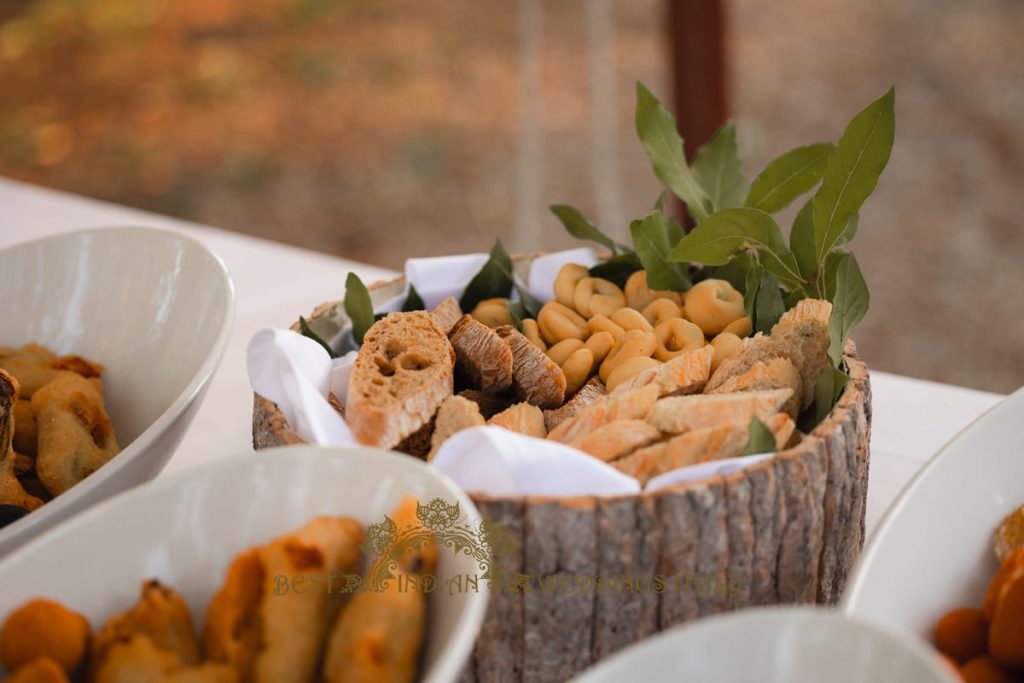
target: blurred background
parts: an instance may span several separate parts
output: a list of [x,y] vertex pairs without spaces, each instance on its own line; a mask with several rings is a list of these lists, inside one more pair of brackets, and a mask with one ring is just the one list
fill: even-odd
[[874,368],[996,391],[1009,391],[1024,383],[1024,213],[1021,199],[1024,170],[1024,4],[1018,0],[800,0],[766,3],[749,0],[521,0],[502,2],[379,0],[0,0],[0,174],[396,269],[408,256],[486,250],[499,235],[511,249],[533,251],[571,244],[546,208],[552,202],[574,203],[611,234],[626,238],[629,219],[646,212],[660,191],[632,129],[635,80],[642,80],[677,113],[689,143],[698,143],[714,117],[736,118],[749,177],[772,158],[795,145],[837,139],[849,118],[894,83],[897,87],[897,142],[892,161],[863,213],[854,248],[872,290],[872,310],[854,337]]

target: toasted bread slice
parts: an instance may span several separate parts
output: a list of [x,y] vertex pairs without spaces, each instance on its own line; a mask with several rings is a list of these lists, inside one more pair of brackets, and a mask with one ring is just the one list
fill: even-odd
[[572,441],[570,445],[603,461],[609,462],[660,439],[662,433],[644,420],[629,419],[613,421]]
[[453,297],[448,297],[441,302],[438,306],[434,308],[431,314],[438,326],[446,335],[450,334],[455,325],[463,317],[463,312],[457,300]]
[[392,313],[374,324],[367,332],[352,371],[346,407],[346,419],[356,439],[363,444],[391,449],[431,419],[444,399],[453,393],[455,353],[447,337],[429,313],[421,311],[402,313]]
[[785,356],[764,361],[759,361],[744,373],[730,377],[709,394],[724,394],[788,388],[793,390],[793,394],[781,410],[795,419],[800,411],[800,393],[802,382],[799,372],[790,359]]
[[564,421],[548,434],[548,438],[565,443],[570,443],[613,421],[644,419],[658,400],[658,387],[654,384],[649,384],[633,391],[611,394],[586,406],[576,415]]
[[709,379],[714,350],[710,344],[681,355],[654,368],[649,369],[615,387],[615,392],[632,390],[653,382],[658,385],[660,397],[701,393]]
[[541,408],[554,408],[563,404],[565,398],[566,380],[561,368],[542,351],[512,326],[500,326],[494,331],[506,341],[513,355],[513,371],[512,388],[517,397]]
[[660,399],[651,410],[647,420],[664,433],[679,434],[687,431],[733,423],[749,424],[753,415],[766,422],[780,410],[793,394],[792,389],[787,389],[729,394],[682,396]]
[[500,395],[489,394],[478,390],[461,390],[457,395],[472,401],[477,404],[483,417],[488,419],[512,406],[516,402],[504,394]]
[[797,392],[800,411],[809,406],[813,400],[814,386],[818,376],[829,363],[828,354],[829,341],[828,322],[831,311],[831,303],[823,300],[804,299],[784,314],[772,329],[770,336],[758,335],[744,340],[739,352],[735,355],[724,360],[712,376],[705,389],[705,393],[716,393],[722,385],[732,378],[746,373],[757,363],[770,361],[776,358],[788,358],[800,374],[800,386]]
[[553,430],[564,421],[576,415],[585,407],[594,403],[607,395],[605,386],[598,377],[594,376],[568,401],[559,408],[544,411],[545,424],[548,432]]
[[[619,470],[638,479],[644,486],[652,478],[676,469],[709,461],[736,457],[742,454],[749,440],[749,423],[732,423],[689,431],[662,442],[643,448],[612,463]],[[766,425],[775,435],[777,448],[783,448],[792,434],[796,424],[787,414],[779,413],[769,419]]]
[[525,401],[514,405],[504,411],[493,416],[487,423],[498,426],[520,433],[538,438],[544,438],[547,433],[543,412],[537,407]]
[[473,427],[485,425],[485,421],[481,414],[477,404],[465,398],[457,396],[451,396],[442,403],[438,411],[435,422],[435,426],[431,440],[431,448],[427,460],[431,460],[442,444],[456,432]]
[[489,393],[500,392],[511,385],[513,373],[513,356],[508,344],[492,329],[468,315],[463,315],[449,333],[449,339],[455,351],[457,367],[464,373],[473,387]]
[[401,441],[393,450],[417,457],[425,460],[431,451],[432,443],[432,438],[436,423],[436,415],[419,429]]

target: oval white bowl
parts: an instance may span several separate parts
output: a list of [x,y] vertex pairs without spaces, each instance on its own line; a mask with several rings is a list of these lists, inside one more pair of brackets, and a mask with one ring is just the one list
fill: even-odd
[[1024,415],[1024,388],[1011,395],[972,423],[940,450],[901,493],[874,534],[848,584],[842,604],[847,613],[867,617],[931,641],[936,623],[941,616],[954,608],[980,606],[987,586],[999,567],[992,551],[993,534],[1002,518],[1024,502],[1024,459],[1020,438]]
[[[427,502],[438,497],[460,506],[463,521],[477,527],[482,519],[468,495],[441,473],[410,456],[363,447],[321,447],[304,445],[270,449],[228,458],[178,476],[151,482],[101,503],[16,550],[0,562],[0,622],[16,607],[36,595],[55,599],[84,614],[96,629],[109,617],[135,603],[142,580],[154,577],[180,592],[187,601],[199,630],[210,597],[219,589],[231,559],[242,550],[299,527],[318,514],[354,516],[365,524],[382,522],[406,494]],[[422,681],[434,683],[454,681],[470,652],[487,608],[489,593],[482,579],[478,591],[434,591],[430,596]],[[479,575],[480,569],[472,556],[441,548],[437,576]]]
[[75,354],[103,364],[106,404],[123,451],[81,483],[30,514],[0,529],[0,556],[79,511],[122,490],[151,479],[165,466],[189,426],[228,342],[233,321],[234,287],[222,261],[196,240],[174,232],[141,228],[111,228],[71,232],[16,245],[0,251],[0,345],[17,346],[36,341],[60,354]]
[[672,629],[626,649],[574,679],[576,683],[619,683],[623,681],[667,682],[690,680],[705,683],[819,683],[873,683],[883,681],[913,681],[917,683],[955,683],[958,679],[946,665],[920,641],[897,636],[875,625],[846,617],[832,610],[805,608],[757,608],[708,618]]

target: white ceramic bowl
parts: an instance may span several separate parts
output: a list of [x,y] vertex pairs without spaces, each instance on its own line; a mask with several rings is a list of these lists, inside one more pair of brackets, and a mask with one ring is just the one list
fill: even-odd
[[[141,581],[152,576],[179,591],[188,602],[198,629],[211,596],[220,586],[231,559],[241,550],[302,526],[314,516],[328,514],[355,516],[365,524],[382,522],[406,494],[427,502],[437,497],[459,505],[464,522],[477,526],[482,521],[478,511],[463,491],[435,469],[410,456],[362,447],[321,447],[305,445],[271,449],[228,458],[178,476],[159,479],[100,504],[17,549],[0,562],[0,620],[24,601],[38,595],[55,599],[86,615],[95,629],[110,616],[129,607],[137,598]],[[488,589],[481,579],[478,591],[431,592],[422,681],[440,683],[454,680],[471,651],[488,604]],[[480,569],[472,556],[441,548],[437,576],[479,575]]]
[[712,617],[669,630],[613,656],[575,679],[576,683],[619,683],[623,681],[700,681],[704,683],[815,683],[874,683],[884,681],[912,681],[916,683],[954,683],[959,679],[926,645],[914,639],[898,637],[875,625],[846,617],[832,610],[805,608],[758,608]]
[[223,262],[199,242],[175,232],[138,228],[110,228],[67,233],[16,245],[0,251],[0,345],[17,346],[36,341],[60,354],[76,354],[103,364],[107,407],[123,451],[81,483],[30,514],[0,530],[0,556],[58,522],[115,493],[153,478],[167,463],[187,429],[226,347],[233,321],[233,285]]
[[941,449],[901,493],[874,534],[848,584],[844,598],[844,608],[849,614],[862,615],[931,640],[936,622],[945,613],[957,607],[980,607],[988,584],[998,568],[991,546],[996,525],[1009,513],[1024,502],[1024,455],[1021,448],[1021,426],[1024,422],[1024,388],[985,413]]

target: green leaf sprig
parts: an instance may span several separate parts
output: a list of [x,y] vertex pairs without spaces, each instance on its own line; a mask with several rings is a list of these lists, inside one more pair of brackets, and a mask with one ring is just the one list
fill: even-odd
[[367,287],[355,273],[349,273],[346,279],[346,285],[343,306],[352,323],[352,335],[356,344],[360,346],[366,333],[375,321],[373,306]]
[[741,455],[745,456],[759,454],[776,452],[777,448],[774,434],[758,417],[752,416],[749,426],[749,437],[747,445]]
[[332,359],[339,357],[339,355],[325,340],[313,331],[305,317],[301,316],[299,318],[300,333],[304,336],[313,340],[323,347]]

